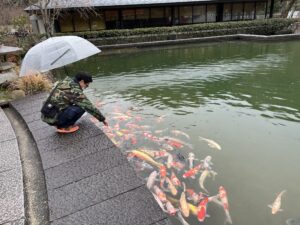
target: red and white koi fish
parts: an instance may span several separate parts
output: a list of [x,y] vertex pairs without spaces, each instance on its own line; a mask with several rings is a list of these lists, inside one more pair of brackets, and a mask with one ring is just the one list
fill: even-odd
[[223,205],[223,208],[225,212],[226,217],[225,224],[228,222],[228,223],[232,224],[232,220],[229,212],[229,206],[228,202],[227,193],[224,187],[222,186],[220,186],[219,189],[219,197]]
[[168,152],[164,150],[160,151],[151,150],[142,148],[142,149],[139,150],[143,152],[144,152],[154,158],[157,158],[166,157],[170,154]]
[[177,136],[180,135],[184,136],[188,139],[190,139],[190,136],[184,132],[183,132],[179,130],[172,130],[171,133]]
[[181,186],[181,182],[180,181],[177,177],[173,171],[172,170],[171,176],[171,180],[174,186]]
[[164,204],[160,199],[155,193],[153,193],[151,194],[155,197],[154,198],[162,210],[166,213],[168,213],[164,206]]
[[184,188],[181,194],[181,196],[179,202],[181,213],[182,211],[183,216],[188,217],[189,217],[189,208],[186,198],[185,192],[186,188],[185,189],[185,184],[183,183]]
[[160,200],[161,202],[165,202],[167,201],[165,193],[157,186],[155,184],[153,187],[154,194],[155,193]]
[[158,172],[157,171],[153,171],[149,176],[146,184],[147,188],[150,189],[153,187],[155,182],[158,175]]
[[207,204],[209,201],[210,200],[206,197],[199,203],[198,207],[197,216],[198,221],[203,222],[207,216]]
[[200,164],[195,167],[189,170],[185,173],[183,174],[183,178],[187,178],[190,177],[194,179],[195,179],[195,175],[198,173],[202,166],[202,164]]
[[155,136],[148,132],[143,132],[144,137],[155,142],[159,142],[159,138]]
[[272,205],[268,205],[268,207],[269,207],[273,210],[271,211],[273,215],[277,213],[279,211],[283,211],[283,209],[281,209],[281,201],[282,195],[287,191],[285,190],[284,190],[280,192],[276,198]]
[[165,166],[163,165],[162,165],[159,167],[160,171],[160,177],[162,178],[166,178],[167,174],[167,170]]
[[175,215],[177,211],[173,205],[172,205],[170,201],[166,201],[168,202],[165,204],[167,211],[169,214],[174,216]]
[[221,150],[221,146],[216,142],[210,139],[209,139],[199,136],[199,139],[204,141],[207,142],[208,146],[212,148],[214,148],[220,150]]
[[166,136],[162,138],[160,138],[164,140],[170,145],[177,148],[183,148],[181,147],[186,146],[190,148],[191,149],[193,149],[193,146],[190,144],[175,138],[170,137]]

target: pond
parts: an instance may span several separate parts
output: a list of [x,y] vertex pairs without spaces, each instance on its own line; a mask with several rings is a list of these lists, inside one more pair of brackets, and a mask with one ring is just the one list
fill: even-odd
[[[200,220],[204,220],[203,224],[223,225],[227,217],[219,193],[220,185],[226,189],[229,205],[229,210],[233,224],[244,225],[263,224],[284,225],[287,219],[300,217],[300,175],[300,122],[300,62],[300,42],[249,43],[245,42],[224,42],[161,48],[122,54],[97,56],[78,63],[69,68],[70,73],[83,69],[94,75],[94,81],[86,93],[108,119],[111,128],[104,130],[127,156],[139,175],[146,181],[151,173],[156,178],[150,186],[166,210],[172,213],[172,209],[165,206],[169,201],[177,210],[180,206],[185,221],[190,224],[200,224]],[[272,214],[268,205],[272,205],[278,195],[282,190],[281,203],[282,210]],[[179,179],[181,186],[175,186],[177,194],[169,183],[172,173]],[[169,215],[174,225],[183,223],[176,212],[176,216]],[[195,160],[191,166],[188,159],[192,158],[194,153]],[[198,194],[194,200],[190,198],[193,191]],[[210,217],[205,217],[205,208]],[[183,193],[183,181],[186,188]],[[188,204],[185,208],[185,198]],[[190,166],[196,169],[190,170]]]

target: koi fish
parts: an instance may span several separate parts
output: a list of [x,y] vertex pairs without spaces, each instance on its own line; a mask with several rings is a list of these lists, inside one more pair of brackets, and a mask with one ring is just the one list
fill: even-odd
[[182,170],[185,166],[183,163],[175,161],[173,161],[172,163],[171,161],[171,166],[176,169],[178,170]]
[[136,157],[146,161],[151,164],[159,168],[160,167],[164,165],[162,164],[157,162],[152,159],[153,158],[148,155],[140,151],[134,150],[132,150],[131,153]]
[[202,159],[201,161],[203,164],[203,168],[211,170],[211,166],[214,164],[211,162],[212,157],[210,156],[206,156],[203,161]]
[[191,170],[194,166],[194,162],[196,159],[195,158],[195,154],[191,152],[188,154],[188,157],[189,167]]
[[188,139],[190,139],[190,136],[184,132],[183,132],[179,130],[172,130],[171,133],[177,136],[180,135],[184,136]]
[[168,188],[173,196],[176,196],[178,192],[176,188],[173,184],[171,180],[167,177],[166,176],[166,181],[168,185]]
[[199,184],[202,189],[206,192],[209,193],[208,191],[204,186],[204,182],[207,177],[210,176],[210,171],[207,169],[205,169],[202,173],[200,177],[199,178]]
[[165,193],[157,186],[155,184],[153,187],[154,194],[155,193],[160,200],[161,202],[165,202],[167,201]]
[[184,188],[181,194],[180,200],[179,201],[180,209],[184,217],[189,217],[189,209],[188,204],[186,200],[185,190],[186,188],[185,189],[185,184],[183,183]]
[[183,217],[180,211],[178,211],[177,214],[177,216],[179,220],[182,224],[183,225],[189,225],[189,223],[187,223],[187,222]]
[[130,123],[125,124],[125,126],[131,129],[139,129],[140,127],[141,126],[128,122]]
[[198,195],[193,189],[187,189],[186,191],[189,197],[187,198],[193,201],[195,203],[199,203],[204,197],[203,193],[200,192]]
[[219,196],[221,201],[223,205],[223,208],[225,212],[226,217],[225,224],[228,222],[228,223],[232,224],[232,220],[229,212],[229,206],[228,202],[227,193],[224,187],[222,186],[220,186],[219,189]]
[[177,186],[181,186],[181,182],[180,181],[177,177],[173,171],[172,170],[171,176],[171,180],[173,184],[173,185]]
[[198,208],[197,217],[198,221],[203,222],[205,219],[207,215],[207,204],[209,201],[210,200],[206,197],[199,203]]
[[162,210],[167,213],[167,210],[165,208],[163,203],[156,194],[152,193],[152,194],[154,197],[154,198]]
[[183,148],[181,147],[186,146],[192,149],[193,149],[193,146],[190,144],[184,142],[178,139],[166,136],[162,138],[164,140],[170,145],[177,148]]
[[185,173],[183,174],[183,178],[187,178],[190,177],[194,179],[195,179],[195,175],[198,173],[202,166],[202,164],[200,164],[195,167],[189,170]]
[[174,216],[175,215],[177,211],[173,205],[172,205],[170,201],[166,201],[168,202],[165,204],[167,211],[169,214]]
[[221,150],[221,146],[219,144],[212,140],[199,136],[199,139],[204,141],[207,142],[208,146],[212,148],[214,148],[220,150]]
[[268,205],[268,207],[269,207],[273,210],[271,211],[273,215],[277,213],[279,211],[283,211],[283,209],[281,209],[281,201],[282,195],[287,191],[285,190],[284,190],[280,192],[280,195],[279,193],[272,205]]
[[146,184],[147,188],[150,189],[153,187],[155,182],[158,175],[158,172],[157,171],[153,171],[149,176]]
[[172,167],[173,157],[171,154],[168,154],[167,162],[166,165],[167,163],[167,168],[170,169]]

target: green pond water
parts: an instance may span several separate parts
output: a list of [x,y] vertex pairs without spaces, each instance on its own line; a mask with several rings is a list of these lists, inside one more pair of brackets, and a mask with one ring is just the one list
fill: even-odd
[[[121,54],[92,57],[84,61],[79,62],[68,68],[70,74],[81,69],[93,73],[94,81],[86,93],[107,118],[112,130],[110,135],[123,152],[143,148],[159,150],[167,146],[163,143],[167,136],[176,138],[184,142],[184,146],[175,148],[170,152],[178,162],[175,154],[179,153],[187,159],[189,152],[193,152],[200,161],[195,161],[195,166],[209,154],[212,158],[212,169],[218,173],[214,181],[211,176],[206,179],[204,185],[209,192],[209,196],[217,195],[220,184],[227,190],[230,212],[233,223],[239,225],[284,225],[288,218],[295,218],[300,216],[300,105],[300,42],[259,43],[247,42],[225,42],[162,48]],[[219,225],[224,224],[225,218],[224,209],[210,201],[207,206],[207,212],[210,216],[202,224]],[[180,171],[173,169],[167,169],[169,178],[171,170],[175,172],[179,179],[196,192],[204,192],[198,182],[201,172],[197,174],[195,179],[183,179],[182,175],[188,168],[188,162],[182,161],[187,166]],[[140,177],[147,178],[154,169],[159,171],[157,167],[143,169],[141,161],[131,161]],[[268,205],[273,203],[277,195],[283,190],[287,191],[282,197],[281,206],[283,210],[273,215]],[[222,150],[211,148],[208,143],[200,139],[199,136],[213,140],[221,146]],[[192,213],[186,220],[190,224],[201,224]],[[179,200],[182,190],[179,187],[177,197],[166,191],[167,195]],[[175,216],[169,216],[174,224],[182,224]],[[153,159],[165,165],[167,158]],[[128,124],[138,124],[139,128],[128,128]],[[174,130],[181,131],[188,135],[175,134]],[[171,203],[178,209],[178,203]],[[160,187],[158,180],[155,184]],[[199,205],[190,201],[194,206]]]

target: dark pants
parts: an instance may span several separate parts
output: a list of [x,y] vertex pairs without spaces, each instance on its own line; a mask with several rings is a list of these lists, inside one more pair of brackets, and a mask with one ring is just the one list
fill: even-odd
[[71,126],[74,125],[77,120],[84,114],[85,110],[84,110],[80,107],[76,105],[73,105],[68,107],[58,115],[58,120],[57,125],[56,123],[57,128],[66,128]]

